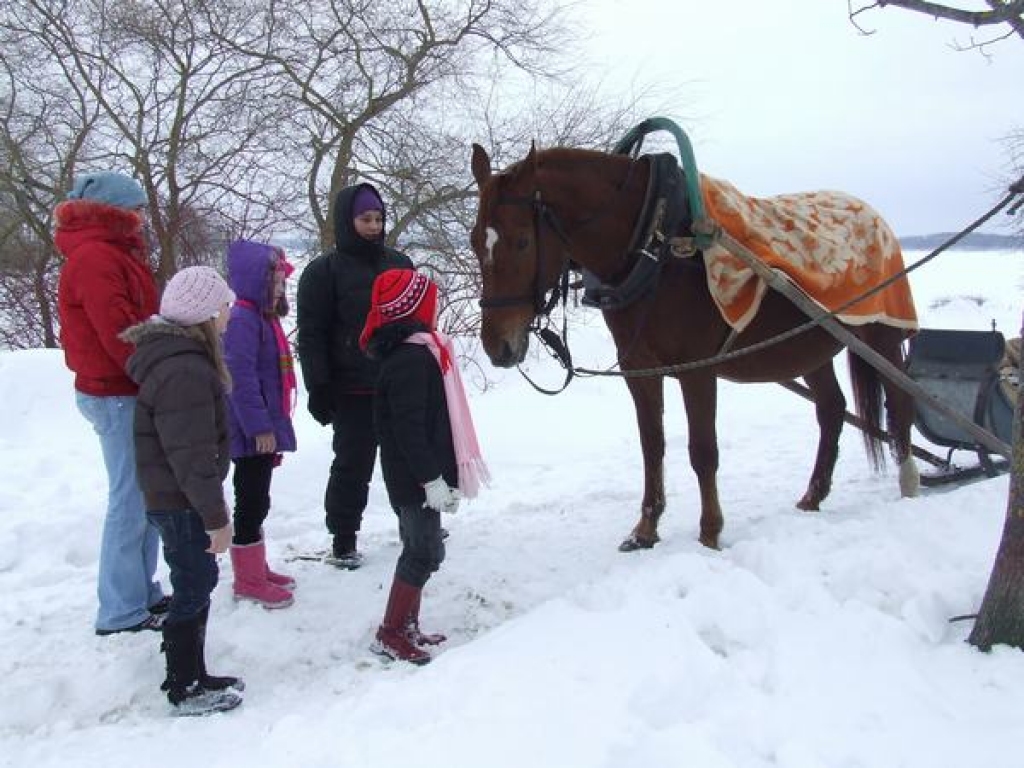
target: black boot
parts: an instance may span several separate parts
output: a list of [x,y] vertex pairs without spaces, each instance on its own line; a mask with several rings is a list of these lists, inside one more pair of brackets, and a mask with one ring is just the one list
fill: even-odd
[[209,604],[199,615],[199,640],[198,647],[199,679],[202,685],[206,690],[215,691],[231,688],[239,692],[244,691],[245,687],[244,681],[240,678],[232,676],[216,676],[208,674],[205,663],[205,648],[206,632],[210,608]]
[[337,534],[333,536],[331,552],[324,558],[324,562],[341,569],[352,570],[360,568],[363,563],[363,554],[358,551],[356,541],[358,537],[354,534]]
[[200,716],[230,710],[242,703],[242,698],[231,689],[211,690],[204,688],[200,678],[200,660],[202,652],[200,642],[200,616],[171,625],[165,624],[163,630],[163,650],[166,656],[167,678],[161,688],[167,692],[168,699],[174,707],[174,714],[181,716]]

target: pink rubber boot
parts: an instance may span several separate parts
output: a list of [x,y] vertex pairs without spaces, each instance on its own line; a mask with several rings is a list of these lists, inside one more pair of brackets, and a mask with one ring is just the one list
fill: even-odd
[[233,594],[236,600],[250,600],[261,604],[264,608],[271,609],[289,607],[293,602],[293,596],[290,591],[268,580],[266,573],[265,544],[261,541],[250,545],[232,545],[230,551],[234,574]]
[[[274,572],[264,559],[266,579],[271,583],[290,591],[294,590],[296,586],[296,582],[294,578],[285,574]],[[261,528],[261,542],[264,542],[264,553],[265,551],[265,538]]]

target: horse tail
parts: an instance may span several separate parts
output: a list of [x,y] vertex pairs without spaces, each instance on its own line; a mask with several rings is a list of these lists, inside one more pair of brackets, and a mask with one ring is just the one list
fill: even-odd
[[879,472],[885,465],[885,454],[886,442],[879,436],[883,430],[882,417],[882,384],[879,372],[859,356],[849,350],[848,359],[851,382],[857,415],[865,422],[868,429],[860,429],[868,459],[874,471]]

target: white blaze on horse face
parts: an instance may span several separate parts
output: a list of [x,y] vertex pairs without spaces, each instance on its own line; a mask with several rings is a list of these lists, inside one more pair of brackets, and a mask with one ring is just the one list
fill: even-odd
[[484,267],[489,268],[493,266],[494,256],[494,247],[500,238],[496,230],[492,227],[487,227],[485,241],[486,255],[484,261]]

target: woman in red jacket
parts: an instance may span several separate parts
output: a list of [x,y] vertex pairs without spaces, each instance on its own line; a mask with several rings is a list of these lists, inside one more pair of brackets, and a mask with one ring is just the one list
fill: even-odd
[[125,631],[158,630],[168,603],[154,577],[159,555],[159,533],[147,520],[136,476],[132,426],[137,388],[124,369],[132,347],[117,337],[121,332],[158,311],[157,288],[149,265],[143,230],[146,195],[137,181],[120,173],[104,172],[78,176],[67,200],[55,208],[55,244],[65,260],[59,279],[57,300],[66,365],[74,372],[77,406],[98,434],[109,483],[109,494],[99,559],[98,591],[99,605],[94,628],[99,636]]

